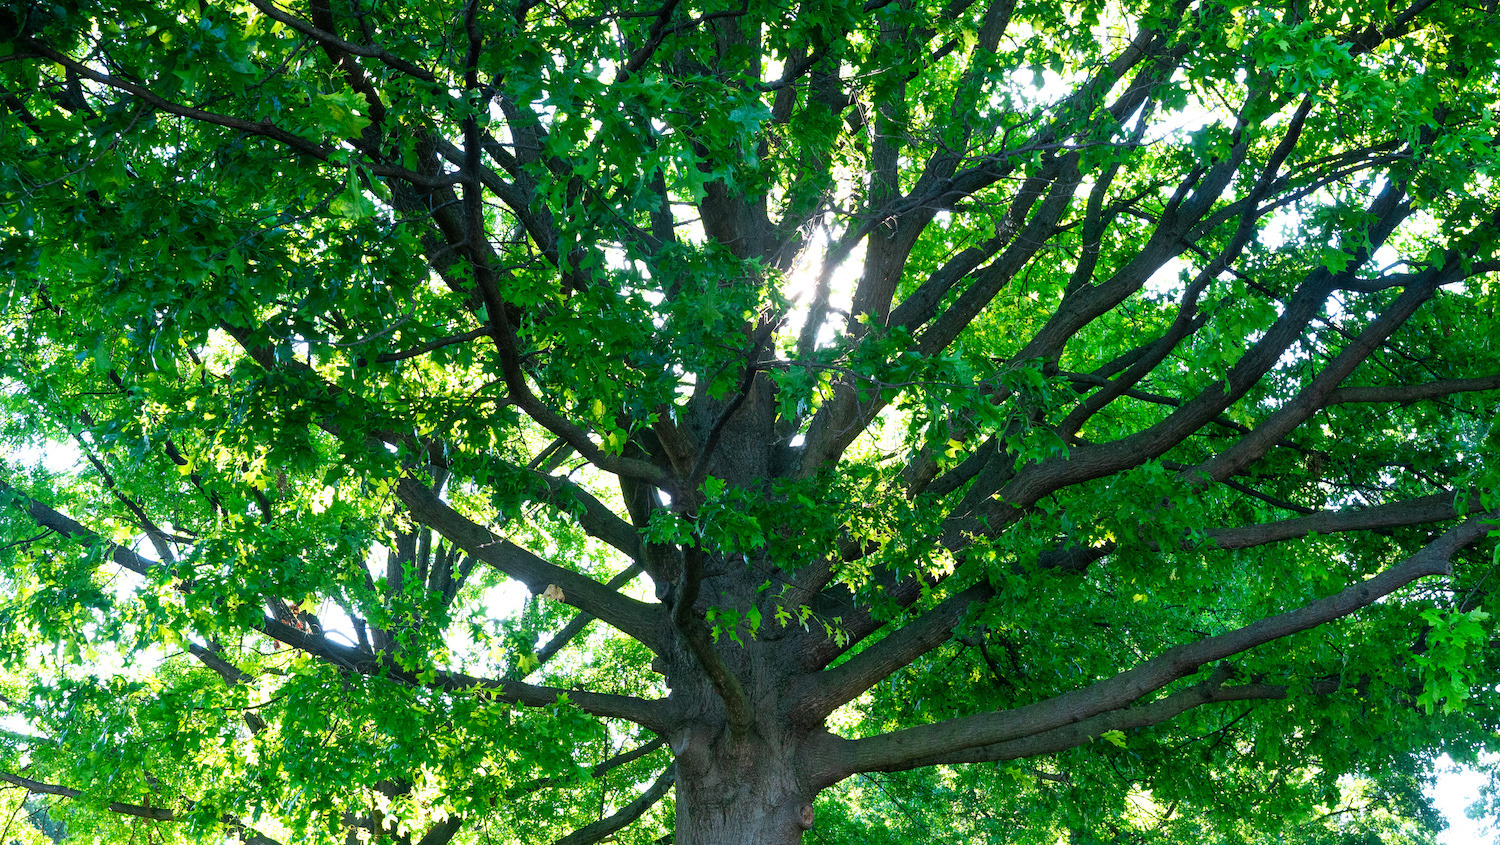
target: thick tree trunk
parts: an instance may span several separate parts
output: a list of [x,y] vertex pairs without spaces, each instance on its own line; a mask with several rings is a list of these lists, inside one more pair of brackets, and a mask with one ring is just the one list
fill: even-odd
[[677,757],[675,845],[799,845],[803,832],[813,827],[813,791],[799,776],[795,743],[774,742],[754,734],[737,741],[724,734],[713,740],[698,731],[689,731]]
[[793,658],[782,642],[766,639],[740,646],[721,641],[716,650],[743,685],[757,719],[737,737],[726,716],[725,705],[690,654],[678,653],[672,662],[676,670],[667,672],[672,699],[681,708],[682,720],[666,734],[676,762],[676,823],[674,845],[797,845],[814,822],[813,801],[818,791],[838,779],[832,775],[838,760],[839,741],[818,724],[808,724],[794,712],[787,693],[799,687],[788,667]]
[[[712,646],[723,670],[739,682],[756,721],[738,737],[731,726],[721,692],[713,688],[702,661],[682,642],[661,664],[682,722],[667,735],[676,760],[676,815],[674,845],[798,845],[814,821],[813,798],[829,781],[825,774],[831,736],[819,725],[808,725],[793,716],[787,693],[794,688],[800,647],[767,628],[742,643],[723,635]],[[694,416],[694,435],[702,442],[713,442],[709,474],[747,490],[764,492],[776,461],[775,410],[771,381],[761,374],[745,385],[746,395],[737,407],[719,402],[701,402]],[[762,582],[776,566],[769,560],[722,554],[707,559],[693,615],[702,620],[711,605],[744,613],[758,604]]]

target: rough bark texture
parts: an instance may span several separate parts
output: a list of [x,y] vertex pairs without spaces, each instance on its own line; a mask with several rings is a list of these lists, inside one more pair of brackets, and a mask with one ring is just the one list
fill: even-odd
[[788,736],[766,737],[757,732],[738,740],[724,731],[713,737],[711,729],[689,727],[682,729],[673,745],[678,769],[676,841],[689,845],[722,845],[739,842],[760,845],[795,845],[814,824],[812,802],[816,792],[799,775],[797,740]]

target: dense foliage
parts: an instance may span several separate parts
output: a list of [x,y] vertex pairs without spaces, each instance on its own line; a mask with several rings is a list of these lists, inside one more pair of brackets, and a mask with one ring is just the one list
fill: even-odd
[[1438,752],[1463,760],[1500,743],[1494,515],[1500,507],[1500,188],[1500,15],[1491,1],[973,0],[547,2],[13,0],[0,7],[0,444],[0,782],[0,841],[312,843],[1206,842],[1431,843],[1437,823],[1420,792]]

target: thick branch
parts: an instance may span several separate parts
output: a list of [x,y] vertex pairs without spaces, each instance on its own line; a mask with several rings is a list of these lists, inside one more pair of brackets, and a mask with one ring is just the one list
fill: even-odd
[[[595,617],[587,613],[579,613],[571,620],[536,653],[537,669],[544,665],[564,647],[578,636]],[[617,590],[627,584],[644,571],[644,567],[637,562],[613,578],[605,585],[608,589]]]
[[754,723],[755,715],[742,684],[714,648],[706,622],[698,614],[695,607],[704,575],[703,552],[696,543],[684,549],[684,571],[670,618],[725,705],[727,720],[736,738],[743,736]]
[[[590,768],[590,777],[598,779],[614,769],[639,759],[664,746],[667,741],[663,735],[656,738],[642,745],[597,764]],[[514,800],[548,786],[560,783],[568,782],[572,779],[567,776],[552,776],[532,779],[507,789],[504,794],[505,799]]]
[[[536,470],[533,476],[547,485],[551,494],[550,503],[561,510],[573,513],[580,527],[590,536],[609,544],[631,558],[639,560],[643,554],[639,533],[630,523],[623,519],[591,493],[573,481]],[[575,502],[582,505],[582,514],[571,507]]]
[[1346,378],[1430,298],[1440,285],[1459,277],[1460,257],[1453,252],[1443,268],[1432,268],[1422,274],[1350,344],[1295,396],[1230,448],[1196,467],[1192,472],[1210,479],[1221,480],[1235,475],[1263,455],[1326,404],[1337,386]]
[[973,586],[943,601],[920,616],[900,626],[883,639],[836,667],[814,675],[797,706],[809,715],[820,719],[890,675],[950,639],[954,628],[964,617],[971,606],[992,596],[994,592],[988,583]]
[[[563,695],[582,709],[597,715],[622,718],[656,729],[665,729],[660,705],[637,698],[534,686],[514,681],[477,678],[460,673],[436,671],[429,680],[390,664],[388,658],[338,643],[267,616],[256,628],[274,638],[346,670],[369,674],[386,674],[406,683],[459,691],[481,688],[487,693],[508,701],[535,706],[551,705]],[[604,604],[609,596],[631,606],[609,616],[624,620],[638,607],[641,617],[660,616],[654,607],[624,597],[587,578],[541,560],[462,517],[433,497],[435,504],[423,506],[441,515],[441,522],[470,541],[469,553],[512,575],[541,593],[549,584],[595,597]],[[77,522],[25,496],[1,481],[0,492],[20,501],[34,521],[43,526],[91,545],[103,542],[116,564],[145,576],[161,565],[118,545],[109,543]],[[463,548],[465,543],[444,532],[442,525],[431,526]],[[483,544],[474,539],[473,532],[481,532],[488,538]],[[408,479],[402,485],[415,485],[431,497],[431,493]]]
[[1249,548],[1317,534],[1328,534],[1360,530],[1374,530],[1433,523],[1455,518],[1460,515],[1455,505],[1455,493],[1442,493],[1424,497],[1369,507],[1325,511],[1309,516],[1241,527],[1213,529],[1206,534],[1212,544],[1225,549]]
[[997,761],[1028,758],[1055,753],[1094,741],[1107,731],[1135,729],[1160,724],[1205,704],[1240,701],[1280,700],[1288,696],[1290,688],[1284,685],[1252,684],[1222,687],[1208,681],[1147,704],[1106,713],[1032,736],[946,755],[914,760],[901,766],[875,770],[895,771],[931,765]]
[[292,28],[312,38],[328,48],[352,55],[376,59],[392,68],[427,82],[435,82],[436,78],[431,72],[395,56],[379,46],[369,46],[353,43],[282,10],[266,0],[251,0],[252,4],[265,15]]
[[[221,652],[195,643],[189,643],[188,651],[203,664],[220,676],[227,686],[233,686],[253,680],[252,676],[244,672],[224,658]],[[242,716],[247,726],[253,734],[260,734],[268,725],[259,715],[244,709]]]
[[[918,194],[897,199],[878,211],[850,238],[843,239],[839,248],[849,248],[878,224],[893,226],[887,237],[869,241],[865,270],[850,314],[871,313],[884,325],[892,294],[916,239],[940,210],[1004,178],[1017,166],[1019,150],[1010,150],[986,159],[986,163],[920,187]],[[1043,172],[1027,180],[1010,213],[1010,223],[1018,222],[1051,184],[1042,207],[1012,241],[1008,235],[1001,238],[1010,245],[938,319],[921,337],[919,351],[931,355],[948,346],[1021,266],[1051,239],[1080,179],[1077,152],[1053,158]],[[807,436],[801,471],[808,474],[835,461],[885,404],[876,394],[862,401],[861,391],[847,380],[836,385],[834,397],[814,417]],[[1036,131],[1027,147],[1052,150],[1071,110],[1102,96],[1117,78],[1149,56],[1149,50],[1159,46],[1160,32],[1144,31],[1112,62],[1100,68],[1094,79],[1080,86],[1059,117]],[[1150,67],[1104,112],[1118,121],[1140,107],[1150,90],[1149,80],[1169,72],[1176,59],[1167,56],[1160,67]],[[907,324],[931,309],[921,300],[938,295],[930,279],[912,309],[896,308]],[[936,285],[950,284],[943,278]]]
[[649,461],[612,455],[599,448],[584,430],[561,415],[541,401],[531,389],[521,365],[518,340],[514,328],[505,316],[505,306],[488,268],[476,260],[476,276],[481,279],[480,290],[484,295],[486,308],[489,313],[496,347],[500,355],[502,373],[512,401],[530,417],[553,434],[567,442],[579,455],[606,472],[637,478],[659,486],[668,486],[669,474]]
[[1445,397],[1458,393],[1500,390],[1500,373],[1484,377],[1438,380],[1419,384],[1380,386],[1361,386],[1340,388],[1330,394],[1324,404],[1328,406],[1347,403],[1391,403],[1404,404]]
[[376,363],[389,363],[415,357],[452,345],[459,344],[489,335],[489,330],[482,328],[446,337],[439,338],[420,344],[415,347],[397,352],[378,354],[374,359]]
[[667,25],[681,0],[665,0],[662,6],[658,9],[648,32],[645,43],[634,50],[622,70],[621,80],[638,73],[645,67],[670,32],[676,29],[668,30]]
[[660,654],[666,647],[664,624],[667,620],[658,607],[631,599],[585,576],[551,563],[496,535],[483,526],[466,517],[438,498],[430,489],[408,476],[398,483],[397,494],[417,520],[432,528],[469,554],[526,585],[533,594],[543,594],[550,585],[561,590],[563,601],[610,624]]
[[[1224,549],[1243,549],[1273,544],[1317,534],[1332,534],[1353,531],[1368,531],[1435,523],[1461,516],[1456,505],[1457,493],[1441,493],[1429,496],[1368,507],[1354,507],[1316,512],[1303,517],[1233,527],[1208,529],[1204,534],[1209,546]],[[1113,541],[1093,546],[1071,546],[1043,551],[1039,561],[1040,567],[1077,572],[1114,551],[1118,546]],[[1190,549],[1197,545],[1189,538],[1184,538],[1180,547]]]
[[[100,475],[106,487],[111,490],[117,500],[134,515],[143,532],[151,542],[161,561],[168,563],[174,562],[175,558],[170,539],[146,512],[143,507],[121,489],[113,475],[100,457],[96,456],[80,436],[74,435],[84,456]],[[88,423],[88,415],[84,414],[85,422]]]
[[111,560],[122,567],[143,576],[148,575],[162,564],[144,557],[123,546],[108,541],[81,524],[22,493],[4,481],[0,481],[0,498],[10,499],[20,504],[30,518],[40,526],[55,531],[63,536],[78,539],[86,546],[103,545]]
[[[1162,454],[1190,436],[1257,385],[1301,335],[1341,279],[1350,278],[1412,210],[1405,196],[1405,184],[1394,180],[1370,203],[1366,243],[1340,274],[1319,266],[1307,275],[1278,318],[1229,370],[1225,379],[1212,384],[1158,424],[1112,442],[1075,448],[1062,458],[1051,458],[1024,468],[1003,491],[988,518],[991,533],[1010,523],[1021,508],[1026,508],[1054,490],[1134,467]],[[978,525],[967,526],[954,522],[946,531],[985,530]],[[1358,238],[1352,232],[1347,240],[1352,243]]]
[[[24,788],[32,793],[52,795],[71,798],[77,798],[84,795],[83,790],[52,784],[0,771],[0,780]],[[176,819],[176,813],[171,809],[120,802],[112,802],[105,808],[114,813],[159,821],[172,821]]]
[[1294,610],[1267,617],[1239,629],[1169,649],[1163,653],[1111,678],[1017,709],[966,716],[846,743],[841,777],[857,772],[908,767],[917,761],[1034,736],[1124,707],[1176,680],[1191,675],[1204,665],[1351,614],[1422,577],[1450,574],[1450,557],[1464,546],[1485,535],[1490,528],[1476,516],[1455,527],[1397,565],[1336,594]]
[[463,825],[463,816],[451,816],[435,824],[434,824],[420,840],[417,845],[447,845],[456,835]]

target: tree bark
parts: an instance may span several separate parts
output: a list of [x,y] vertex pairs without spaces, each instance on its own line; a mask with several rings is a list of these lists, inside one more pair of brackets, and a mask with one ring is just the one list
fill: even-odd
[[[667,705],[677,718],[666,734],[676,766],[675,845],[795,845],[813,824],[813,801],[818,791],[837,781],[842,740],[825,731],[821,717],[804,711],[805,681],[799,674],[796,653],[801,649],[788,638],[751,639],[740,644],[723,634],[710,647],[723,670],[734,675],[753,715],[748,726],[735,726],[721,692],[698,668],[699,654],[684,643],[661,659],[670,692]],[[715,560],[713,566],[727,565],[729,561]]]
[[813,799],[817,790],[802,777],[795,747],[798,743],[763,736],[756,732],[740,740],[732,739],[727,731],[714,738],[692,730],[685,732],[678,760],[675,845],[797,845],[814,822]]

